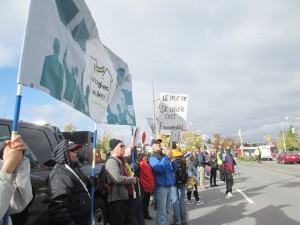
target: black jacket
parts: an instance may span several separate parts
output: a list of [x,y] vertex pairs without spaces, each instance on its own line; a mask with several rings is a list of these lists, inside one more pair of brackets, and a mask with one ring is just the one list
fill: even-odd
[[49,218],[48,225],[88,225],[90,218],[90,198],[86,184],[84,181],[85,176],[82,173],[77,165],[71,165],[69,157],[67,150],[67,146],[64,141],[55,148],[53,152],[53,158],[57,163],[51,172],[49,176],[47,187],[47,197],[50,202],[48,207],[49,213]]

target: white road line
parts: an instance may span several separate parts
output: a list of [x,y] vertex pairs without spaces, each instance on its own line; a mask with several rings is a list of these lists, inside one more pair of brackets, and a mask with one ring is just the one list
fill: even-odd
[[251,200],[247,195],[246,197],[246,193],[245,195],[240,189],[237,189],[238,192],[251,204],[255,204],[255,202]]

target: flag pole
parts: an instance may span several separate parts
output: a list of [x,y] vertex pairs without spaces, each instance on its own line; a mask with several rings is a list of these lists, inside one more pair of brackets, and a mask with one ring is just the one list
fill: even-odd
[[[17,88],[17,92],[15,106],[14,116],[12,129],[11,140],[18,134],[18,126],[20,110],[21,105],[22,91],[22,85],[20,84],[18,84]],[[3,218],[3,225],[8,225],[9,223],[9,210],[8,208]]]
[[92,165],[91,182],[91,194],[90,192],[91,199],[91,203],[90,220],[90,225],[93,225],[93,221],[94,215],[93,216],[94,202],[94,192],[95,186],[94,188],[95,175],[95,171],[96,153],[97,135],[97,124],[95,123],[94,133],[93,142],[93,158]]

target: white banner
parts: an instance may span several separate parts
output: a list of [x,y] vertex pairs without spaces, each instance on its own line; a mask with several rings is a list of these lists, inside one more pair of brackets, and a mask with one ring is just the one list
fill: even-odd
[[[80,0],[31,0],[27,25],[26,29],[23,49],[18,78],[18,83],[43,91],[90,117],[96,122],[100,122],[116,124],[124,124],[135,125],[135,118],[133,108],[131,85],[131,78],[126,64],[101,43],[96,26],[91,14],[84,1]],[[126,105],[129,101],[131,105]],[[112,100],[116,100],[115,104]]]
[[188,95],[186,94],[163,93],[162,94],[161,92],[160,98],[159,125],[159,129],[162,130],[184,130],[186,122],[187,115],[188,99]]

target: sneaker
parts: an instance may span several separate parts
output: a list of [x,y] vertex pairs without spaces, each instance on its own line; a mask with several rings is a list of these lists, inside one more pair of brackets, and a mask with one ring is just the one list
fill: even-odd
[[232,197],[228,194],[227,193],[225,198],[229,199],[230,198]]
[[229,191],[227,195],[229,195],[231,197],[235,196],[230,192]]
[[216,187],[220,185],[214,184],[214,187]]
[[196,203],[196,205],[202,205],[204,202],[202,200],[198,200]]
[[188,200],[187,203],[188,205],[193,204],[194,204],[194,202],[190,200]]

